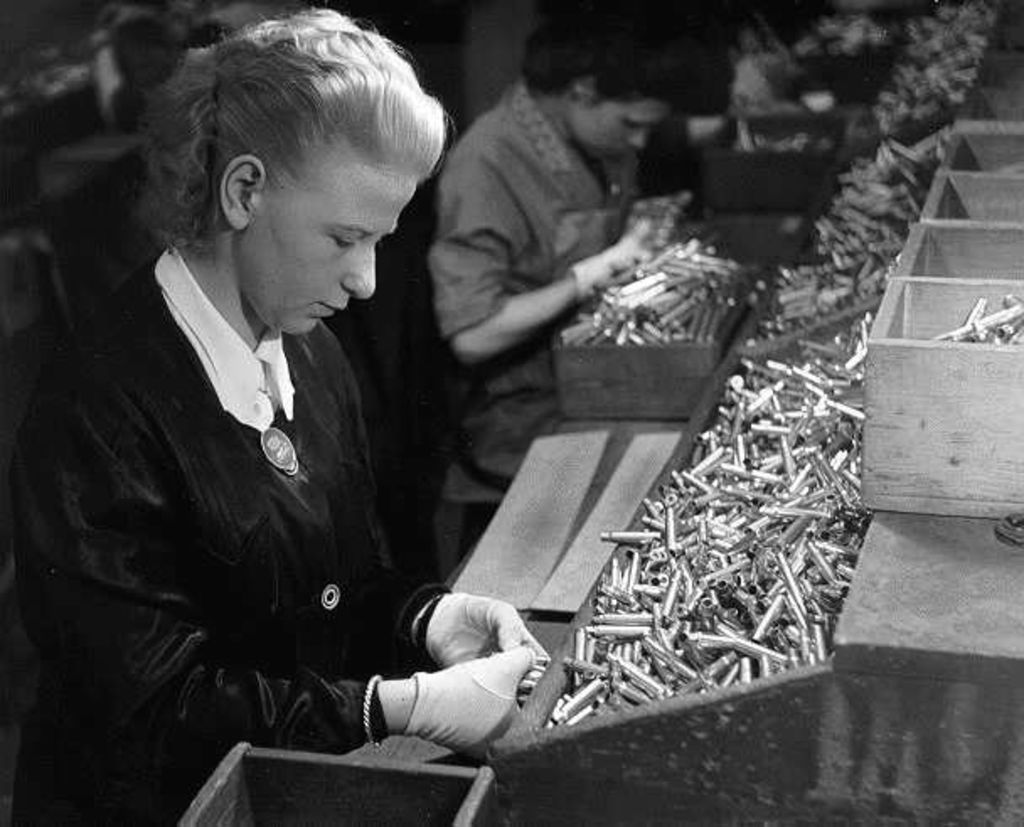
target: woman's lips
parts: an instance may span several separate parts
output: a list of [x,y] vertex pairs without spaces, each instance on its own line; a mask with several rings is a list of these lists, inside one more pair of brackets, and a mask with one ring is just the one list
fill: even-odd
[[325,302],[318,302],[315,306],[315,308],[321,311],[324,316],[330,316],[345,309],[345,304],[339,307]]

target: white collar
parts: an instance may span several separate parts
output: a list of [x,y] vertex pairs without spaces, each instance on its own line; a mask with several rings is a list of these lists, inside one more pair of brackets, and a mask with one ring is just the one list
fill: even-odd
[[273,423],[275,409],[281,409],[290,421],[293,417],[294,390],[280,334],[263,338],[253,351],[210,301],[177,251],[169,250],[162,255],[155,266],[155,275],[171,314],[194,348],[215,390],[223,408],[240,422],[262,432]]

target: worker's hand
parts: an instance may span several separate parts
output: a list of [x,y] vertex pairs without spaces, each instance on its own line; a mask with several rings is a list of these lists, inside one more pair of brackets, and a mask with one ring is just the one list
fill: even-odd
[[791,57],[781,52],[768,52],[742,56],[737,62],[730,91],[733,111],[740,116],[761,114],[794,109],[794,89],[800,70]]
[[618,273],[635,267],[649,257],[650,252],[647,246],[647,239],[651,232],[651,221],[640,221],[632,230],[624,235],[618,242],[595,255],[580,261],[573,265],[571,272],[576,284],[577,300],[583,300],[608,283]]
[[489,744],[505,732],[518,714],[516,698],[518,684],[534,662],[534,653],[528,646],[521,646],[489,657],[466,661],[435,673],[416,673],[413,679],[416,684],[415,698],[405,733],[424,738],[447,748],[481,759]]
[[547,658],[547,653],[528,630],[516,609],[509,603],[491,598],[463,593],[451,593],[441,598],[430,620],[426,634],[427,651],[438,665],[445,667],[501,651],[507,651],[522,646],[528,646],[538,657]]

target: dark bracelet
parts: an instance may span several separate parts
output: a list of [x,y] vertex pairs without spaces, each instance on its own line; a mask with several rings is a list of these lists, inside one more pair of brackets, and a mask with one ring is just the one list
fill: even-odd
[[365,734],[368,742],[378,747],[388,734],[387,726],[379,696],[378,686],[381,680],[381,675],[374,675],[368,682],[364,696],[362,715]]
[[447,592],[434,594],[424,605],[415,617],[413,622],[412,637],[415,647],[421,651],[426,651],[427,630],[431,619],[441,599],[446,596]]

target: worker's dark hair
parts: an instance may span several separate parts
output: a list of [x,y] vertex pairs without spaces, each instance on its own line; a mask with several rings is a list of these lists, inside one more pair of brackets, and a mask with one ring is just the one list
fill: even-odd
[[525,47],[522,74],[530,90],[537,93],[558,93],[566,90],[578,79],[589,77],[593,79],[596,91],[603,97],[616,100],[655,98],[671,102],[689,81],[690,69],[696,68],[693,51],[697,41],[683,37],[668,39],[646,30],[635,20],[621,16],[572,15],[550,16],[528,39]]

